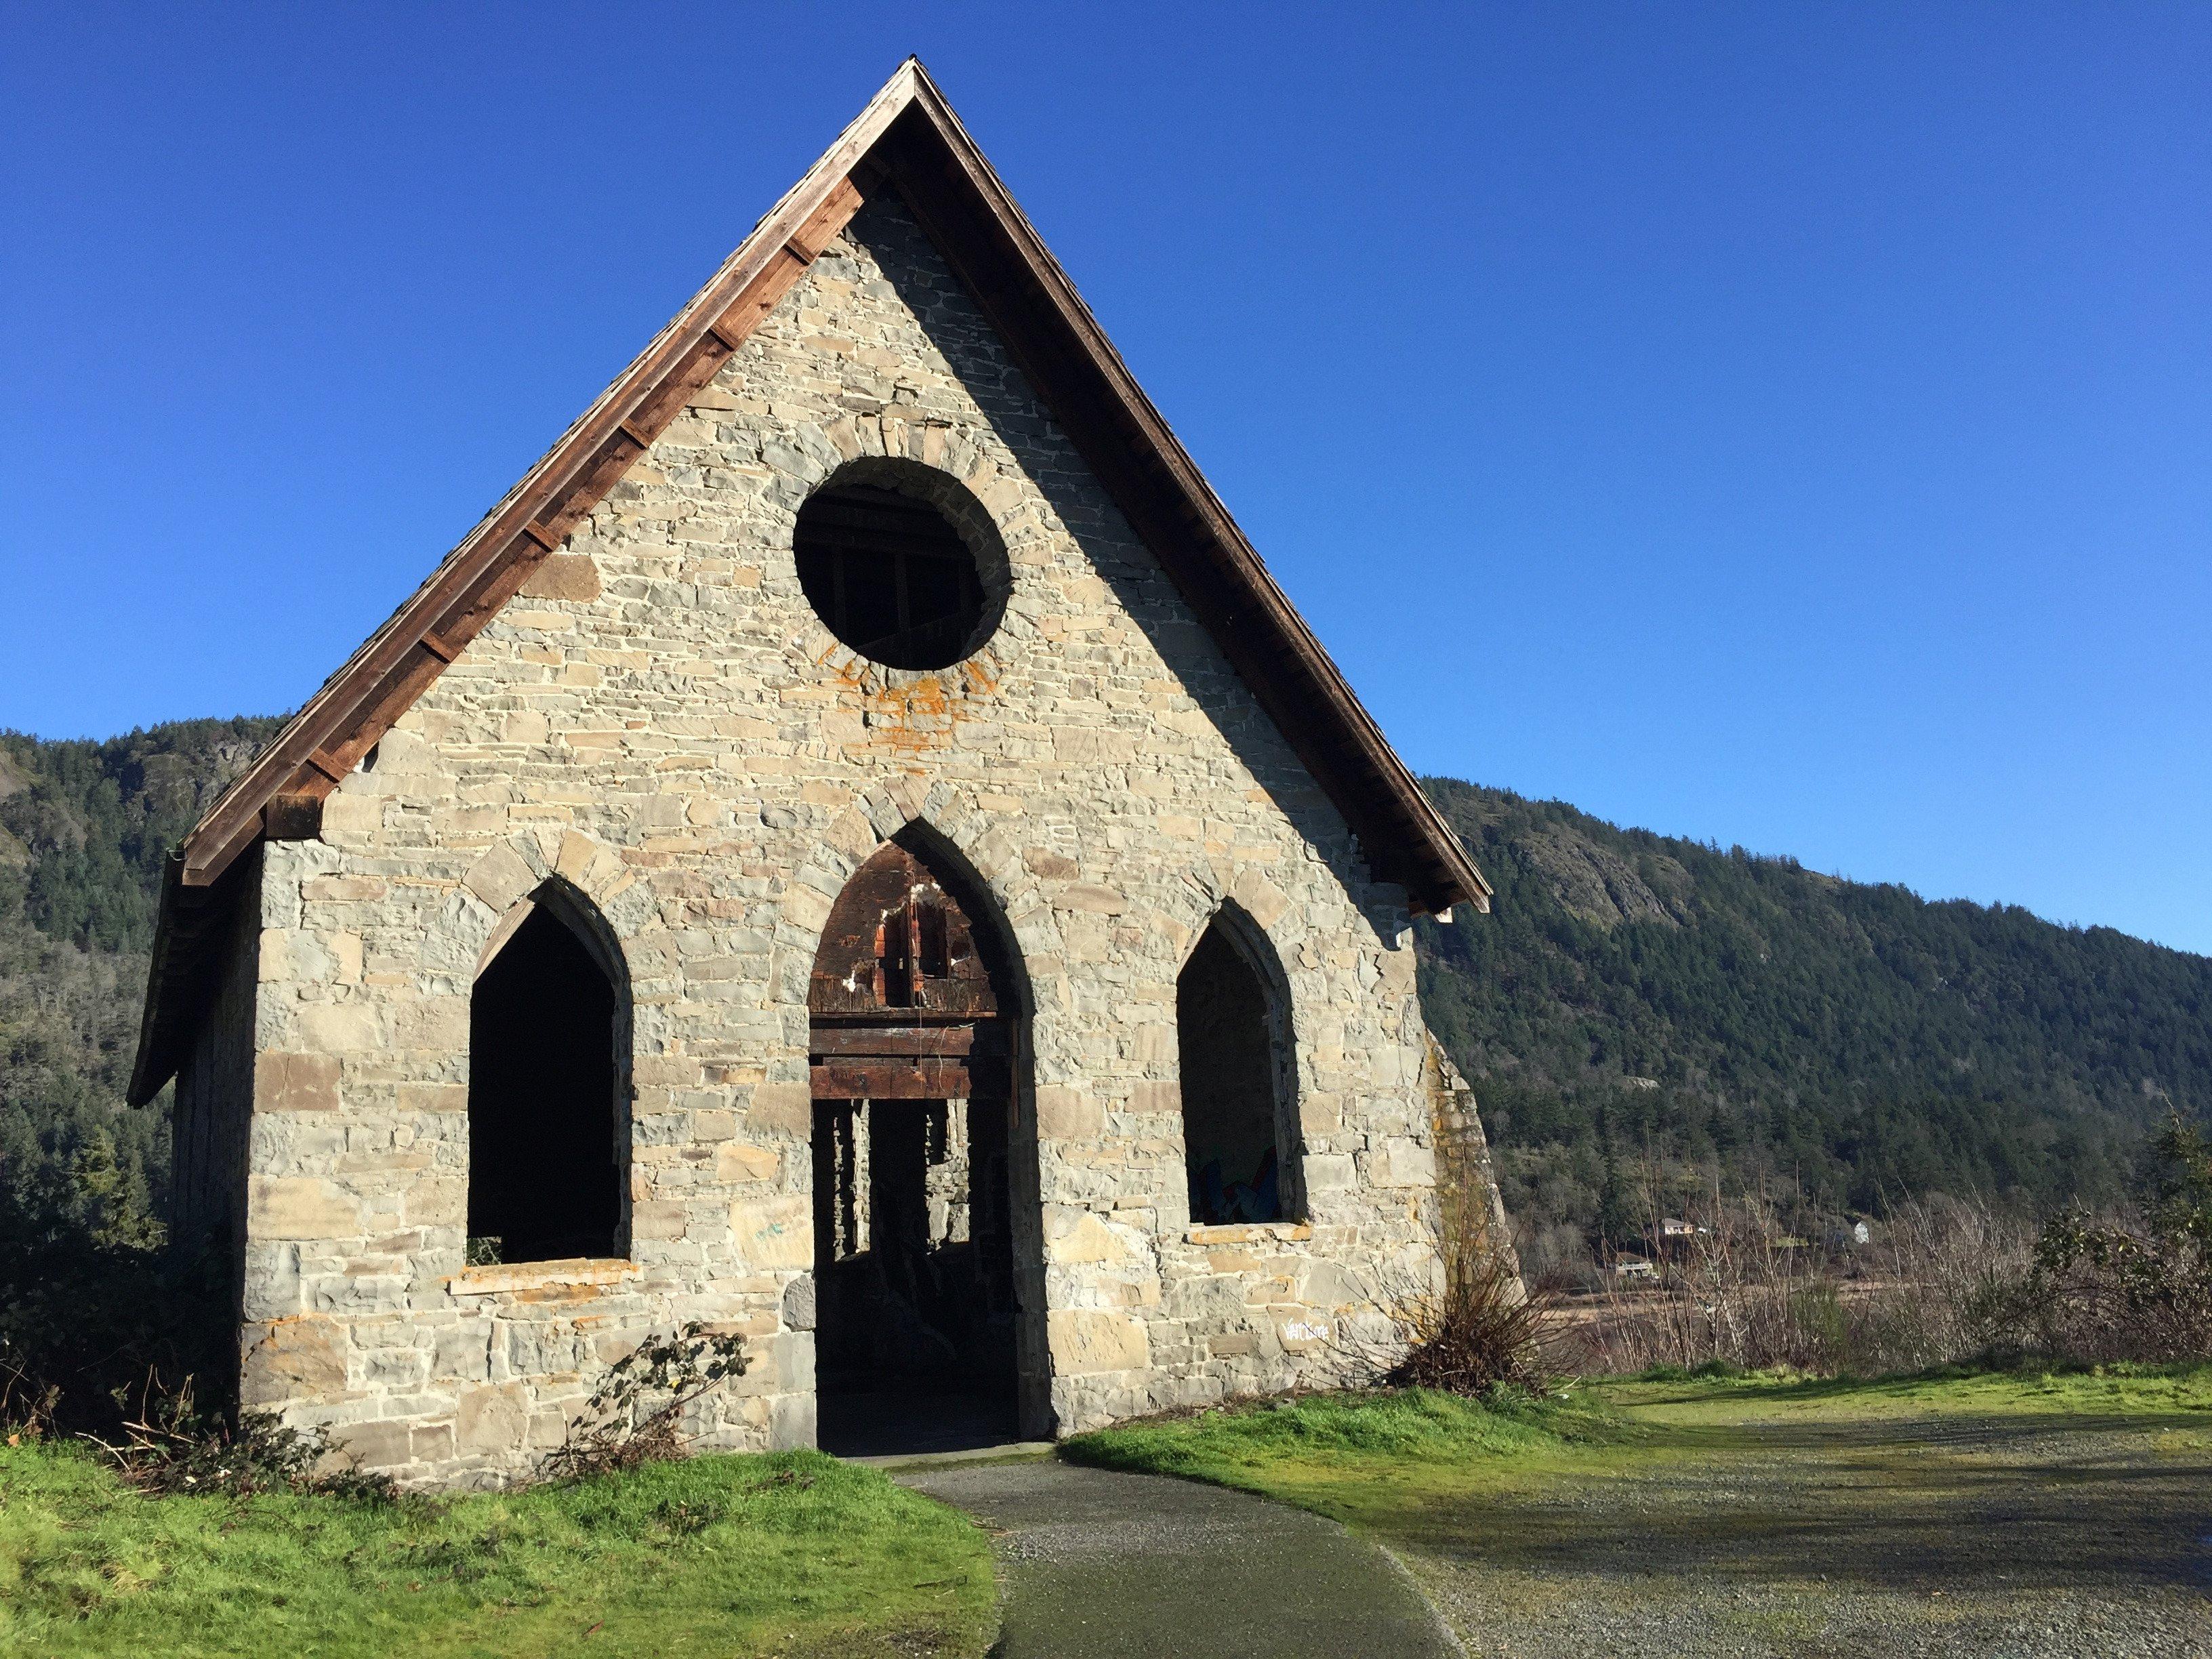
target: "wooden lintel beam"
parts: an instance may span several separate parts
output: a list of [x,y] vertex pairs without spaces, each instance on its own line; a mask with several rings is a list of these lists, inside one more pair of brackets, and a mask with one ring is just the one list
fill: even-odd
[[845,1028],[815,1026],[809,1044],[817,1061],[839,1057],[881,1057],[892,1056],[959,1058],[974,1050],[977,1024],[972,1020],[937,1027],[899,1029],[863,1024]]
[[810,1066],[811,1094],[817,1100],[872,1099],[941,1099],[969,1097],[972,1088],[968,1065],[961,1060],[931,1057],[858,1057],[834,1060]]

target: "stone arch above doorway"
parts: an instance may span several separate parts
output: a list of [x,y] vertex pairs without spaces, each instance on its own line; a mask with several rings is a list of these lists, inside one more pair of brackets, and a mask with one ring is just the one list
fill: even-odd
[[1019,1073],[1025,1061],[1020,993],[988,896],[911,829],[881,844],[854,872],[830,910],[808,981],[819,1434],[825,1447],[843,1451],[915,1450],[1003,1440],[1016,1431],[1022,1403],[1042,1392],[1025,1374],[1042,1364],[1017,1260],[1038,1249],[1030,1179],[1016,1178],[1025,1146]]

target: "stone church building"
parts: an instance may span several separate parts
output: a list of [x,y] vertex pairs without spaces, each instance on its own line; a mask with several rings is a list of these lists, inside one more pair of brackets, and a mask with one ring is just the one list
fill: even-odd
[[696,1319],[744,1334],[752,1365],[699,1423],[705,1445],[748,1449],[1066,1432],[1147,1412],[1324,1378],[1347,1347],[1389,1340],[1391,1299],[1436,1279],[1455,1211],[1496,1206],[1471,1100],[1421,1023],[1410,921],[1487,902],[1487,889],[919,65],[909,61],[674,319],[216,803],[169,866],[133,1093],[143,1103],[175,1079],[175,1231],[227,1242],[235,1274],[240,1400],[333,1431],[362,1463],[416,1484],[493,1483],[528,1471],[562,1436],[601,1370],[647,1336]]

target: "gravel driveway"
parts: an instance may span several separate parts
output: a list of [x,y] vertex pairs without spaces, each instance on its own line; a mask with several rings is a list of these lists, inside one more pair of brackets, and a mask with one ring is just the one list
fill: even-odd
[[1492,1488],[1479,1502],[1440,1505],[1384,1529],[1474,1654],[1567,1659],[1657,1656],[1974,1656],[1978,1659],[2205,1658],[2212,1650],[2212,1463],[2203,1431],[2071,1414],[2047,1417],[1947,1415],[1837,1424],[1755,1419],[1674,1431],[1649,1454],[1603,1470],[1557,1469]]

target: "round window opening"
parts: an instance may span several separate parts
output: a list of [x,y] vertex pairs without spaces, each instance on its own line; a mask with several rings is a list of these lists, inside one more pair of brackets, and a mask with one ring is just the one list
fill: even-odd
[[866,480],[833,483],[810,496],[798,515],[793,546],[800,583],[813,610],[841,642],[874,662],[897,669],[922,670],[950,667],[975,652],[994,631],[1002,605],[994,571],[988,570],[971,543],[982,536],[963,531],[933,501]]

